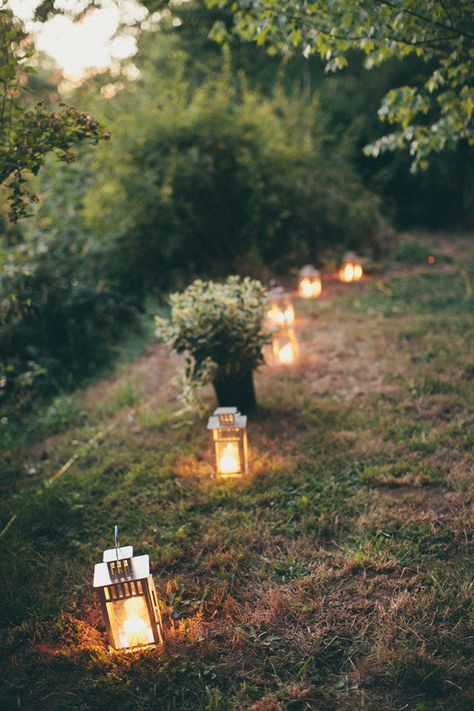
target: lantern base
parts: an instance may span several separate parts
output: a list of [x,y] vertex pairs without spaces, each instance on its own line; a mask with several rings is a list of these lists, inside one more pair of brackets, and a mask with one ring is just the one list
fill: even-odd
[[111,655],[123,653],[128,654],[132,654],[138,652],[142,652],[156,649],[163,646],[163,642],[155,642],[153,643],[137,645],[130,647],[122,647],[118,649],[114,647],[109,643],[107,646],[108,653]]
[[213,384],[219,406],[226,407],[236,406],[243,414],[255,409],[257,404],[253,380],[253,373],[249,372],[239,378],[230,378],[223,380],[214,380]]

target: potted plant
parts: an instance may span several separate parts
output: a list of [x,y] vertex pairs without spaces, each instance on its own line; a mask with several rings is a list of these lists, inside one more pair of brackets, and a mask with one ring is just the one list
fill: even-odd
[[269,340],[269,335],[263,332],[262,327],[267,308],[266,290],[260,281],[230,275],[224,283],[197,280],[183,291],[170,296],[171,313],[169,319],[156,317],[157,334],[172,347],[176,353],[186,353],[183,398],[188,403],[193,400],[196,388],[208,382],[213,382],[219,406],[235,406],[242,412],[247,412],[256,406],[253,372],[263,361],[262,348]]

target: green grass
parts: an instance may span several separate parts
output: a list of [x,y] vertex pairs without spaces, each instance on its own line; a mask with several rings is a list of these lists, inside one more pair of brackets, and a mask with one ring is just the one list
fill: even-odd
[[[168,377],[150,393],[144,373],[126,365],[95,399],[88,393],[57,401],[47,417],[57,433],[53,443],[12,448],[3,455],[1,522],[15,512],[19,517],[0,541],[2,580],[0,616],[8,656],[1,663],[0,708],[72,709],[247,709],[273,711],[279,709],[466,710],[474,707],[474,660],[472,533],[472,403],[473,399],[472,294],[467,287],[474,275],[462,252],[462,273],[456,263],[408,271],[341,288],[317,303],[297,303],[305,362],[295,373],[264,370],[256,381],[260,408],[250,419],[251,474],[242,480],[220,481],[213,478],[206,421],[182,422],[172,416],[173,403],[165,397]],[[91,588],[93,565],[111,543],[114,523],[121,526],[123,544],[133,544],[137,553],[149,552],[162,607],[166,638],[165,649],[131,655],[107,653],[101,619]],[[37,488],[76,451],[80,453],[74,465],[50,488]],[[96,447],[88,439],[112,418],[119,418],[116,428]],[[162,391],[163,399],[146,408],[142,404]],[[129,408],[144,407],[130,420]]]

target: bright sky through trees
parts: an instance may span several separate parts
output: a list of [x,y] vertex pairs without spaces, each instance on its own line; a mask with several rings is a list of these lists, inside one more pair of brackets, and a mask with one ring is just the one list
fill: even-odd
[[[33,13],[39,0],[10,0],[9,4],[14,13],[25,22],[27,28],[35,34],[37,48],[49,54],[57,63],[68,79],[77,80],[90,70],[107,68],[116,60],[133,56],[136,50],[136,41],[134,35],[121,33],[116,36],[119,23],[142,19],[146,14],[144,8],[131,0],[121,3],[120,10],[114,0],[104,0],[102,8],[88,12],[81,20],[74,22],[72,18],[62,14],[56,16],[44,23],[32,22]],[[64,0],[56,3],[57,7],[69,12],[80,11],[84,3],[79,0]]]

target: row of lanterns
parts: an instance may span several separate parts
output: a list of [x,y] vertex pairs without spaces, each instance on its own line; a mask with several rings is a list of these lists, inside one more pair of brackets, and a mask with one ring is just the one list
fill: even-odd
[[[163,644],[163,633],[162,620],[153,579],[150,570],[149,555],[133,556],[133,546],[120,546],[117,527],[115,527],[115,547],[104,551],[102,562],[95,564],[93,586],[97,593],[110,647],[116,650],[131,651]],[[221,477],[238,477],[248,472],[247,416],[239,413],[236,407],[220,407],[215,410],[208,423],[214,449],[216,472]]]
[[[292,365],[298,362],[299,356],[299,347],[294,328],[295,315],[291,297],[281,286],[274,286],[269,293],[269,309],[267,315],[267,325],[272,334],[271,351],[267,360],[271,365]],[[322,292],[321,272],[312,265],[305,265],[299,272],[297,293],[299,297],[307,299],[318,298]],[[360,280],[363,275],[362,259],[352,252],[346,252],[338,273],[340,280],[347,283]]]
[[[117,527],[115,527],[115,547],[103,552],[103,561],[95,565],[93,587],[97,592],[110,646],[114,649],[128,651],[163,644],[163,632],[162,621],[148,555],[134,556],[132,546],[120,546]],[[248,472],[247,416],[240,413],[236,407],[218,407],[209,419],[207,427],[211,434],[214,453],[216,474],[221,477],[238,477]],[[277,285],[270,292],[267,322],[272,332],[271,364],[293,365],[298,360],[299,348],[294,329],[295,313],[290,295]],[[321,274],[311,265],[307,265],[299,271],[298,293],[301,298],[318,298],[322,290]],[[347,253],[339,270],[340,281],[350,282],[359,280],[363,274],[362,262],[354,253]]]
[[[322,284],[320,271],[315,269],[313,265],[306,265],[299,271],[298,286],[298,295],[302,298],[310,299],[320,297],[322,290]],[[338,274],[339,280],[348,283],[358,281],[363,277],[363,260],[352,252],[346,252],[339,269]]]
[[[163,644],[163,632],[162,621],[148,555],[134,556],[132,546],[120,546],[117,526],[115,528],[115,547],[103,552],[103,560],[95,565],[93,587],[97,592],[110,646],[114,649],[127,651]],[[239,477],[248,471],[247,417],[239,413],[236,407],[221,407],[216,409],[213,415],[209,418],[208,427],[212,435],[217,474],[223,477]]]

